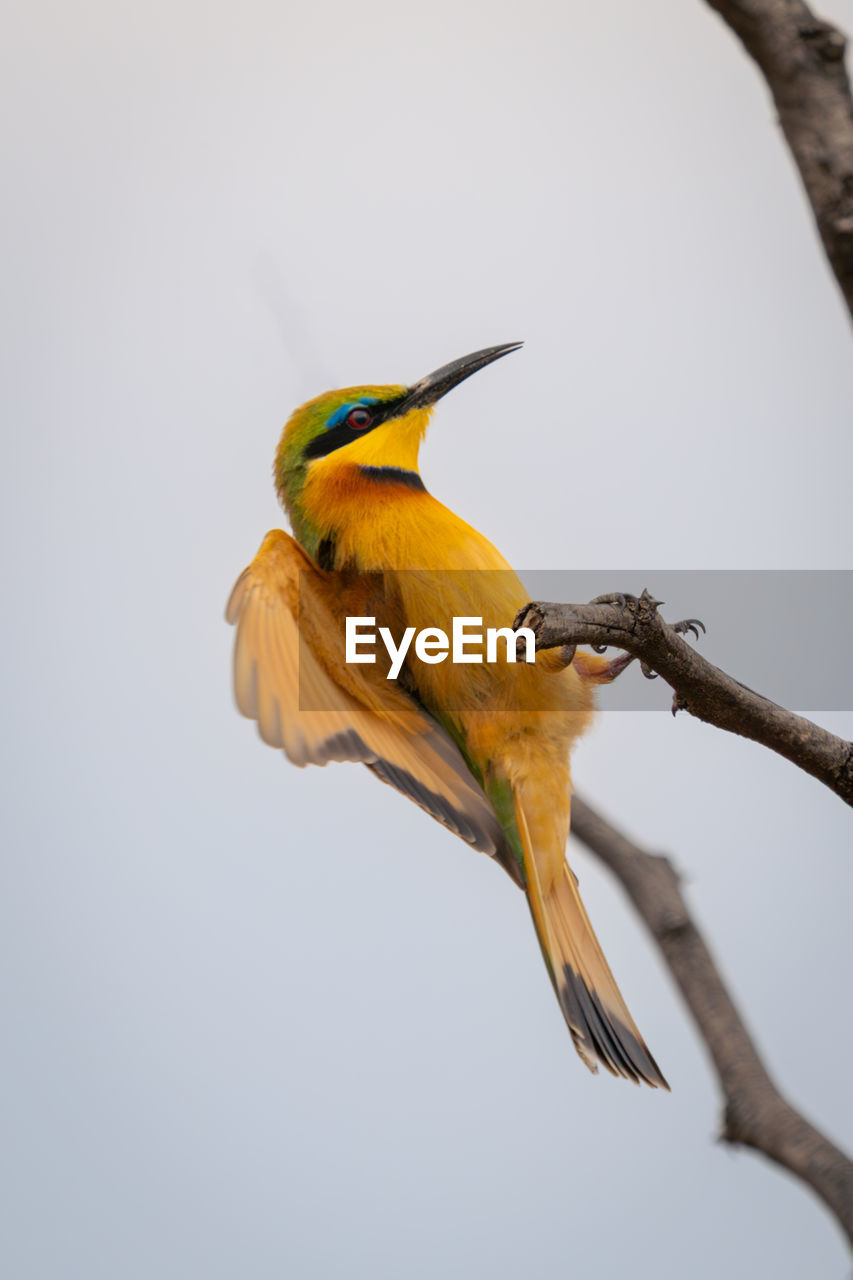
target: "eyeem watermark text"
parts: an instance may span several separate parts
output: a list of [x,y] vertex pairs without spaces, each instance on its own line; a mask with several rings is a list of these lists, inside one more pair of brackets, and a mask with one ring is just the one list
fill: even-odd
[[[414,627],[406,627],[398,646],[388,627],[378,627],[378,634],[391,661],[387,678],[396,680],[413,641],[415,656],[426,664],[439,664],[449,657],[453,663],[467,663],[498,662],[499,640],[504,642],[504,660],[511,663],[516,661],[520,641],[524,642],[524,662],[535,663],[535,636],[530,628],[483,628],[483,617],[453,617],[451,636],[439,627],[429,627],[418,630]],[[345,662],[350,663],[376,663],[376,653],[368,650],[377,648],[376,617],[348,617],[345,621]]]

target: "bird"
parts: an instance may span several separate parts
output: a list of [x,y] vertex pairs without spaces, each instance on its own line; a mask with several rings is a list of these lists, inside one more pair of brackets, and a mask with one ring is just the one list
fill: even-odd
[[398,639],[409,628],[450,630],[453,618],[481,618],[485,627],[505,628],[529,599],[518,576],[490,541],[428,492],[419,470],[419,449],[438,401],[462,381],[523,345],[516,342],[488,347],[451,362],[411,385],[362,385],[324,393],[298,408],[285,424],[275,456],[274,481],[293,533],[272,529],[230,593],[225,618],[236,627],[232,677],[238,711],[256,722],[261,738],[298,766],[360,761],[381,781],[403,793],[472,847],[497,861],[526,896],[538,942],[573,1043],[585,1066],[654,1087],[669,1088],[621,996],[580,897],[577,879],[566,858],[571,802],[570,750],[593,718],[595,686],[612,678],[619,665],[584,651],[541,650],[532,661],[440,661],[423,646],[424,661],[409,649],[403,667],[393,680],[378,646],[373,660],[347,661],[346,618],[373,620]]

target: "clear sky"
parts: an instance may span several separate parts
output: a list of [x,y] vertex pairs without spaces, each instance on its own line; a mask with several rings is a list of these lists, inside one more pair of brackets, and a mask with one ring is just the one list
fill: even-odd
[[[231,704],[226,595],[267,529],[281,524],[270,477],[281,422],[308,395],[351,382],[408,382],[482,345],[523,338],[526,348],[466,383],[441,404],[421,462],[429,489],[485,532],[518,568],[600,570],[600,590],[654,588],[656,569],[850,569],[851,333],[761,82],[730,35],[703,3],[431,3],[35,3],[10,17],[1,50],[4,154],[4,601],[4,847],[0,904],[0,1012],[3,1027],[0,1267],[14,1280],[371,1279],[627,1274],[664,1280],[847,1274],[840,1233],[808,1193],[757,1157],[718,1146],[718,1089],[668,976],[618,892],[581,848],[570,849],[591,914],[634,1014],[674,1088],[671,1097],[587,1073],[571,1049],[520,895],[498,869],[354,765],[299,772],[261,742]],[[849,810],[818,784],[761,748],[662,712],[604,712],[575,757],[575,785],[642,841],[675,857],[697,914],[780,1085],[839,1142],[851,1147],[851,823]],[[803,663],[849,661],[818,621]],[[853,31],[853,5],[836,0],[822,9]],[[853,736],[853,715],[821,713],[822,723]]]

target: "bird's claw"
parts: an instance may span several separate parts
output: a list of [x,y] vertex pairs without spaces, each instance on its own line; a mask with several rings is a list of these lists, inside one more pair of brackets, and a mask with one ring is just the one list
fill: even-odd
[[628,607],[637,608],[639,602],[636,596],[629,593],[614,592],[601,595],[588,602],[592,605],[614,604],[623,607],[630,606]]
[[534,603],[529,601],[517,613],[512,624],[512,629],[516,631],[527,623],[529,625],[528,615],[536,609]]
[[672,624],[671,629],[677,634],[692,634],[698,642],[700,638],[700,630],[704,635],[707,629],[701,620],[694,618],[687,618]]
[[570,666],[574,660],[577,646],[573,644],[568,645],[564,645],[560,648],[559,653],[560,660],[564,669]]
[[[639,608],[639,598],[629,593],[613,592],[598,596],[589,602],[592,606],[612,604],[623,608],[628,607],[635,611]],[[590,646],[596,654],[604,654],[609,646],[605,644],[596,645]]]

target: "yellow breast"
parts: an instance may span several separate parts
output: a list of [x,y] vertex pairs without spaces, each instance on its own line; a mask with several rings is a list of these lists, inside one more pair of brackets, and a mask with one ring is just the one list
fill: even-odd
[[[521,581],[497,549],[485,537],[426,492],[395,484],[378,484],[365,478],[356,464],[339,462],[314,469],[304,491],[305,510],[314,524],[334,541],[334,566],[381,575],[383,600],[377,625],[388,625],[398,639],[405,627],[438,628],[451,635],[453,617],[481,618],[482,629],[511,627],[515,614],[530,598]],[[593,704],[590,688],[572,668],[560,671],[554,655],[539,654],[534,665],[506,662],[504,643],[499,644],[497,662],[455,663],[448,658],[434,665],[419,661],[410,649],[406,674],[426,706],[459,725],[478,756],[493,757],[499,743],[515,743],[514,752],[526,758],[535,738],[538,755],[551,740],[555,757],[565,760],[569,742],[585,728]]]

